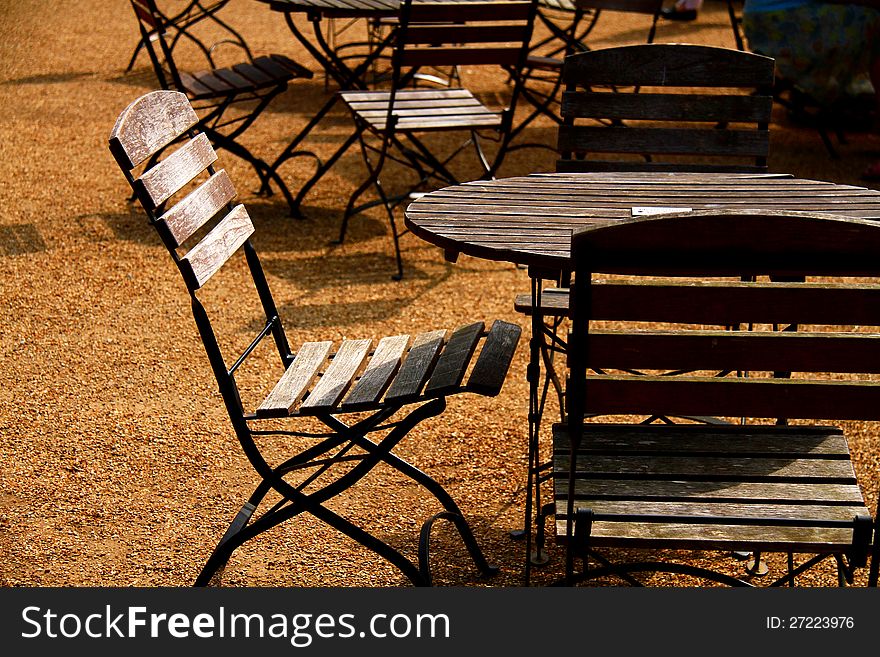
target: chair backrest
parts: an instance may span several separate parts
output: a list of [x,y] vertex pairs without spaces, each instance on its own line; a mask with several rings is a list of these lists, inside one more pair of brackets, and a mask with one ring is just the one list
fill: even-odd
[[[572,325],[568,343],[569,377],[567,407],[573,432],[586,415],[710,416],[726,418],[774,418],[844,420],[880,420],[880,288],[875,277],[880,276],[880,226],[876,222],[822,214],[700,211],[692,213],[627,220],[574,234],[572,240],[575,277],[572,293]],[[719,326],[749,328],[745,330],[723,330]],[[797,331],[778,330],[780,326],[797,327]],[[653,373],[679,371],[674,377]]]
[[[419,67],[498,66],[513,72],[520,72],[525,66],[537,8],[537,0],[498,0],[459,2],[420,2],[416,0],[404,0],[401,6],[395,50],[392,57],[393,74],[392,91],[409,83]],[[512,107],[517,96],[520,85],[514,84]],[[517,82],[522,76],[515,75]]]
[[[638,44],[577,53],[566,58],[563,69],[564,86],[562,109],[563,124],[559,128],[557,170],[567,172],[605,170],[766,172],[769,149],[769,127],[773,101],[774,59],[729,48],[682,44]],[[598,125],[596,121],[607,121],[611,125]]]
[[[191,296],[193,311],[200,334],[234,423],[242,416],[242,409],[234,376],[235,372],[263,338],[272,335],[283,364],[287,365],[292,357],[279,315],[257,255],[250,241],[254,228],[244,205],[233,203],[236,191],[225,169],[215,170],[216,154],[206,136],[193,131],[199,120],[185,93],[163,90],[148,93],[131,103],[119,116],[109,138],[110,149],[153,226],[157,231],[179,269]],[[239,251],[243,251],[266,320],[251,344],[228,365],[205,309],[197,295],[209,280]],[[163,158],[154,164],[154,154],[163,153]],[[183,144],[171,153],[172,147],[177,141]]]

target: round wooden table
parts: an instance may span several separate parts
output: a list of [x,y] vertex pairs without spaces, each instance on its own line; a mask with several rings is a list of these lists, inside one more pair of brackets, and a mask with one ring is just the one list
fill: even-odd
[[409,205],[405,214],[406,227],[421,238],[444,249],[448,259],[455,260],[459,253],[495,261],[506,261],[553,271],[569,268],[571,231],[601,222],[621,220],[634,216],[660,212],[706,209],[755,209],[823,212],[880,220],[880,191],[855,186],[801,179],[781,174],[627,173],[547,174],[464,183],[430,192]]

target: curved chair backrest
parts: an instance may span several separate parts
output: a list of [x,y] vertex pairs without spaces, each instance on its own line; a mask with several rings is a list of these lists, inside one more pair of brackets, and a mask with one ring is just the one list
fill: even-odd
[[[610,170],[766,172],[769,149],[769,127],[773,102],[774,59],[729,48],[682,44],[642,44],[588,51],[566,57],[563,69],[564,90],[561,110],[563,121],[558,133],[558,171],[606,171]],[[597,125],[600,120],[611,125]]]
[[[185,94],[175,91],[162,90],[149,93],[132,102],[120,115],[110,135],[110,148],[140,202],[178,267],[192,298],[193,310],[202,339],[233,420],[242,413],[233,374],[258,343],[271,332],[282,360],[286,366],[292,357],[276,307],[257,256],[249,239],[255,229],[243,204],[234,204],[236,191],[225,169],[215,170],[216,154],[206,136],[192,130],[199,120]],[[249,347],[228,367],[211,323],[197,293],[238,250],[243,250],[265,315],[265,325]],[[181,140],[183,144],[172,153],[168,147]],[[162,160],[154,163],[154,155],[165,154]]]
[[[879,420],[880,411],[880,285],[863,279],[880,277],[880,228],[876,222],[821,214],[699,211],[687,214],[641,218],[584,231],[572,237],[575,277],[572,293],[572,334],[568,343],[572,375],[568,408],[574,422],[585,413],[772,418]],[[681,370],[678,376],[589,376],[588,372]],[[590,323],[595,320],[639,323],[639,329],[591,332]],[[601,283],[592,279],[595,273],[621,274],[626,280]],[[752,372],[751,377],[717,377],[705,372]],[[718,330],[710,327],[752,325],[751,331]],[[782,325],[800,327],[796,332],[763,329]],[[777,373],[799,373],[790,378]]]

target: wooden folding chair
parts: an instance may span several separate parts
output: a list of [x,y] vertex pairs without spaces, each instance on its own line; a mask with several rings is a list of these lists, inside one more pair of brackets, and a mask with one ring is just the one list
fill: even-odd
[[[241,544],[298,515],[310,514],[388,560],[416,585],[430,584],[429,543],[431,528],[439,518],[454,522],[479,570],[486,575],[492,572],[458,506],[439,483],[394,453],[393,448],[423,420],[442,413],[448,396],[466,392],[487,396],[499,394],[521,332],[517,325],[495,320],[488,328],[480,321],[450,331],[438,330],[379,339],[346,339],[336,346],[331,340],[306,342],[293,352],[251,238],[254,228],[243,205],[234,205],[235,190],[225,170],[213,167],[217,158],[205,134],[196,131],[201,124],[184,93],[157,90],[137,99],[121,113],[110,135],[110,149],[180,271],[190,295],[195,320],[237,438],[260,480],[254,491],[242,507],[195,581],[199,586],[209,583]],[[391,467],[434,496],[442,509],[422,525],[416,561],[402,552],[329,507],[327,503],[344,494],[380,464]],[[233,341],[217,333],[204,298],[204,288],[232,257],[243,257],[253,282],[245,284],[250,293],[256,292],[262,313],[253,323],[259,327],[250,345],[231,357],[224,351]],[[280,368],[262,390],[241,389],[236,378],[254,353],[266,353],[262,341],[271,336]],[[261,449],[272,436],[284,436],[293,451],[279,457]],[[184,145],[155,164],[153,156],[183,138]],[[249,410],[243,400],[257,397],[254,410]],[[237,275],[225,285],[243,284]]]
[[[273,54],[254,57],[241,35],[214,15],[222,2],[205,9],[199,2],[191,3],[188,13],[169,18],[158,9],[155,0],[130,0],[139,24],[141,36],[140,45],[147,50],[161,89],[185,92],[201,118],[199,126],[215,147],[227,150],[250,164],[259,176],[261,190],[271,194],[270,180],[277,186],[293,211],[295,205],[291,193],[281,178],[267,162],[252,153],[239,139],[275,97],[287,89],[289,83],[295,78],[312,78],[312,72],[285,55]],[[174,51],[179,50],[178,41],[185,37],[204,57],[207,69],[191,72],[180,69],[175,60]],[[196,24],[209,18],[223,28],[228,37],[209,46],[196,35]],[[235,48],[246,58],[240,63],[225,67],[217,67],[215,60],[219,46]],[[307,155],[317,160],[317,155],[301,150],[295,155]]]
[[[521,83],[515,83],[509,103],[501,110],[488,107],[466,88],[444,87],[434,89],[408,88],[421,69],[426,67],[495,66],[521,71],[527,54],[536,10],[536,0],[511,0],[480,2],[423,2],[404,0],[401,8],[392,63],[392,77],[390,90],[342,91],[340,97],[352,113],[369,176],[351,196],[343,216],[339,242],[344,240],[350,217],[376,205],[384,206],[390,222],[397,268],[395,278],[403,277],[403,269],[394,209],[417,191],[458,182],[449,164],[461,151],[473,146],[484,177],[494,176],[506,153]],[[380,176],[389,160],[406,167],[416,174],[416,182],[410,182],[403,192],[390,194],[385,187]],[[440,154],[424,139],[451,132],[467,134],[467,139],[451,153]],[[480,132],[496,133],[499,143],[491,163],[482,148]],[[370,187],[376,191],[380,200],[357,205],[358,200]]]
[[[788,554],[787,569],[769,585],[793,585],[802,573],[828,558],[836,560],[839,585],[850,583],[871,554],[869,585],[876,587],[880,536],[859,487],[844,429],[825,421],[880,421],[880,229],[874,222],[819,214],[706,211],[624,220],[573,234],[572,324],[568,339],[567,418],[553,427],[553,462],[556,534],[567,545],[566,578],[571,583],[612,574],[637,584],[636,572],[663,571],[731,585],[754,583],[730,571],[669,558],[670,550],[727,551]],[[711,415],[728,420],[728,425],[643,424],[641,419],[660,415]],[[617,559],[607,549],[649,550],[657,560]],[[716,326],[751,322],[751,331],[721,331]],[[799,326],[797,333],[774,330],[780,323]],[[584,569],[575,572],[577,558],[584,558]],[[679,370],[676,376],[656,375],[670,369]]]

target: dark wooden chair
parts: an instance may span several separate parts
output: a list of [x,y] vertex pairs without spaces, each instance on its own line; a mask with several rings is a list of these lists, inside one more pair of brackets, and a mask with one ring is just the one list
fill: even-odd
[[[447,397],[467,392],[488,397],[499,394],[520,336],[519,326],[501,321],[463,325],[451,331],[437,330],[380,338],[306,342],[292,350],[251,238],[255,230],[243,205],[234,203],[235,191],[226,171],[215,167],[216,156],[205,134],[195,130],[201,124],[184,93],[156,90],[137,99],[121,113],[110,135],[110,149],[180,271],[189,294],[196,324],[238,441],[258,477],[258,484],[232,522],[195,581],[198,586],[209,583],[240,545],[294,517],[309,514],[387,559],[416,585],[430,584],[429,553],[430,528],[439,518],[454,522],[481,573],[492,572],[458,506],[438,482],[394,453],[394,448],[419,423],[444,411]],[[335,502],[379,464],[393,468],[432,495],[440,506],[439,512],[424,523],[418,542],[418,560],[412,560],[380,537],[383,529],[366,528],[341,515]],[[260,315],[242,324],[257,327],[252,341],[242,350],[233,350],[234,338],[215,330],[216,297],[204,292],[205,287],[244,285],[242,301],[252,297]],[[269,379],[258,375],[253,354],[270,357],[279,365]],[[234,257],[251,276],[226,278],[221,270]],[[183,145],[154,164],[154,155],[184,137]],[[240,387],[237,378],[247,368],[247,381],[263,380],[264,385]],[[274,436],[291,446],[289,453],[279,454]]]
[[[297,78],[312,78],[312,72],[283,54],[271,54],[254,57],[242,36],[215,16],[216,6],[202,11],[184,21],[178,16],[171,20],[159,10],[154,0],[130,0],[139,24],[142,47],[146,49],[161,88],[185,93],[200,116],[199,128],[205,133],[215,147],[227,150],[251,165],[259,177],[261,191],[271,192],[269,180],[279,189],[293,210],[295,201],[285,183],[268,163],[254,154],[239,139],[278,94],[286,90],[290,82]],[[180,54],[181,38],[196,44],[207,68],[191,71],[180,68],[174,58]],[[224,29],[228,37],[209,46],[197,36],[196,24],[210,18]],[[216,61],[221,47],[235,51],[241,63],[219,68]],[[302,151],[297,154],[317,158],[314,154]],[[191,5],[201,9],[200,2]]]
[[[564,88],[562,106],[563,125],[559,129],[557,148],[560,154],[556,170],[566,172],[604,170],[766,172],[769,149],[769,128],[773,99],[774,59],[729,48],[681,44],[645,44],[602,49],[575,54],[566,59],[563,72]],[[610,121],[611,126],[596,125],[596,119]]]
[[[415,192],[458,182],[449,163],[463,150],[473,146],[484,177],[492,177],[502,162],[508,146],[513,117],[521,84],[516,81],[508,105],[500,109],[487,106],[465,87],[410,88],[414,77],[425,67],[494,66],[521,71],[527,54],[536,8],[536,0],[512,0],[458,3],[423,3],[405,0],[401,8],[392,63],[392,78],[389,90],[342,91],[341,98],[352,114],[369,175],[351,196],[343,216],[339,242],[344,240],[350,217],[376,205],[384,206],[390,222],[398,279],[404,274],[394,209]],[[381,176],[389,161],[406,167],[417,176],[402,192],[387,191]],[[451,153],[439,153],[437,147],[428,141],[439,133],[464,133],[466,140]],[[499,142],[491,160],[482,149],[480,132],[493,132]],[[357,205],[358,199],[372,187],[380,200]]]
[[[721,568],[692,566],[687,560],[668,560],[670,550],[773,552],[788,553],[788,568],[771,585],[794,585],[799,574],[829,558],[837,561],[839,583],[845,586],[872,555],[868,583],[876,587],[880,537],[857,481],[847,440],[838,421],[880,421],[880,229],[875,222],[824,215],[704,211],[628,220],[573,234],[572,324],[568,339],[567,419],[553,427],[553,458],[556,534],[567,546],[567,580],[572,582],[611,574],[636,582],[635,572],[666,571],[733,585],[750,582]],[[728,425],[641,424],[646,415],[713,415],[728,420]],[[648,550],[657,560],[615,559],[606,548]],[[715,326],[751,322],[752,331],[723,331]],[[797,334],[773,329],[780,324],[799,326]],[[670,369],[681,371],[676,377],[651,374]],[[583,571],[573,570],[577,558],[585,559]]]

